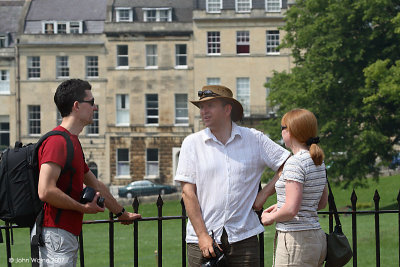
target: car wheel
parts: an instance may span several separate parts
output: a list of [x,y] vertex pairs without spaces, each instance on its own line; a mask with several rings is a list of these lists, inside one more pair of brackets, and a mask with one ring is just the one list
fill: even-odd
[[128,199],[132,199],[132,193],[127,193],[127,195],[126,195]]
[[160,195],[164,195],[165,193],[165,189],[161,189],[160,191]]

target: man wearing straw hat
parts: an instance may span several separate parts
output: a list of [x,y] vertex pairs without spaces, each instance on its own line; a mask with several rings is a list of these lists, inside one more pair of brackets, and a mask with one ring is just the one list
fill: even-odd
[[[185,138],[181,146],[179,162],[175,180],[181,182],[183,198],[189,219],[186,238],[189,266],[199,266],[216,256],[213,246],[213,240],[211,232],[225,256],[228,266],[260,266],[259,246],[257,235],[265,231],[253,209],[262,173],[266,166],[277,172],[291,154],[261,132],[254,129],[239,126],[235,123],[243,118],[243,106],[233,96],[232,92],[228,87],[217,85],[204,86],[198,93],[199,100],[191,102],[199,108],[201,117],[206,128]],[[264,189],[268,196],[274,193],[274,184],[277,174],[273,180]]]

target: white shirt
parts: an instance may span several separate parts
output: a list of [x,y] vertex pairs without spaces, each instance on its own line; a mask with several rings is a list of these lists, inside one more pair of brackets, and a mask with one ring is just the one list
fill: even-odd
[[276,224],[276,229],[283,232],[309,230],[316,229],[320,229],[319,219],[317,213],[317,209],[325,186],[327,182],[324,163],[318,166],[315,165],[310,155],[309,151],[301,150],[287,160],[284,166],[282,174],[275,185],[277,197],[278,210],[282,207],[286,201],[285,186],[287,180],[295,181],[302,184],[303,188],[301,204],[299,211],[295,217],[291,221],[280,222]]
[[[205,225],[210,234],[212,229],[219,244],[224,227],[227,233],[229,243],[235,243],[265,231],[252,207],[257,194],[261,176],[265,168],[268,167],[275,171],[280,167],[289,156],[289,152],[274,142],[261,132],[256,130],[238,126],[233,122],[231,136],[225,145],[218,141],[208,128],[186,137],[182,144],[175,180],[195,184],[197,189],[197,196]],[[186,243],[198,243],[198,238],[189,219],[187,230]]]

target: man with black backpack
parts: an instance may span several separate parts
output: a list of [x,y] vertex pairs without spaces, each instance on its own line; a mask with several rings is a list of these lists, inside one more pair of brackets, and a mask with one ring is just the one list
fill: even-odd
[[[32,231],[32,241],[39,244],[39,261],[42,266],[76,266],[78,251],[78,242],[77,237],[82,229],[82,220],[85,213],[96,213],[104,211],[104,207],[98,206],[98,200],[101,195],[105,200],[105,206],[121,220],[123,224],[130,224],[134,220],[140,218],[140,214],[127,212],[115,199],[104,184],[98,180],[85,163],[83,152],[78,136],[85,126],[93,122],[93,112],[97,110],[91,90],[91,86],[88,82],[77,79],[71,79],[61,83],[58,87],[54,96],[55,103],[62,116],[62,123],[53,130],[57,131],[66,132],[72,142],[73,148],[73,156],[71,168],[65,169],[67,158],[67,141],[62,135],[55,135],[48,137],[38,149],[39,174],[38,193],[41,200],[45,203],[43,208],[42,221],[39,216]],[[92,201],[84,204],[80,201],[84,184],[94,189],[96,193]],[[42,229],[37,234],[37,229]]]

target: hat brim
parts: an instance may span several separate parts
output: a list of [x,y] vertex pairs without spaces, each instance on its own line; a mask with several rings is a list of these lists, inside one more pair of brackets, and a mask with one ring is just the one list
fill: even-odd
[[206,97],[200,100],[194,101],[189,101],[200,109],[199,104],[203,102],[209,101],[215,99],[221,99],[225,100],[231,104],[232,104],[232,108],[231,115],[232,121],[236,122],[241,120],[243,116],[243,107],[240,102],[235,99],[230,97],[218,96],[213,96],[209,97]]

